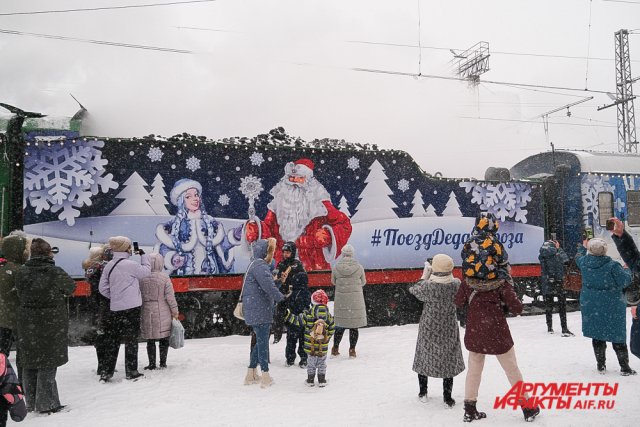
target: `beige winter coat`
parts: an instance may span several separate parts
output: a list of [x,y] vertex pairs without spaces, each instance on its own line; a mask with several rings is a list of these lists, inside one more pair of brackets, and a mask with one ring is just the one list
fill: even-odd
[[140,287],[142,299],[141,322],[141,335],[143,339],[160,339],[170,336],[172,320],[172,314],[178,315],[178,306],[175,298],[173,286],[168,275],[163,272],[164,265],[163,256],[154,253],[149,256],[151,264],[151,276],[140,280]]
[[354,258],[343,253],[342,258],[332,269],[331,281],[335,288],[334,315],[335,326],[343,328],[359,328],[367,325],[367,319],[365,302],[363,292],[363,287],[366,283],[365,273],[363,267]]

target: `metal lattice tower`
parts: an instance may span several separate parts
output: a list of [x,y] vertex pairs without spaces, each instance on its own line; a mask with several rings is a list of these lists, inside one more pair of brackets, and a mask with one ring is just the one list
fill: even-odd
[[479,83],[480,76],[488,71],[489,71],[489,59],[490,55],[488,42],[482,41],[461,53],[457,53],[452,50],[454,58],[458,59],[456,66],[457,70],[456,71],[459,76],[470,81],[471,83],[475,84]]
[[618,135],[618,151],[626,153],[637,153],[637,145],[634,108],[634,99],[632,86],[633,80],[631,76],[630,60],[628,36],[628,30],[621,30],[615,33],[615,51],[616,73],[616,97],[617,113]]

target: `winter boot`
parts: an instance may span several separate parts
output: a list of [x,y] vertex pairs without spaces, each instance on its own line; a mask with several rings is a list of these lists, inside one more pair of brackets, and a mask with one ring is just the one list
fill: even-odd
[[112,375],[107,373],[102,373],[100,377],[99,383],[105,383],[109,382],[112,378]]
[[148,356],[149,364],[142,369],[146,370],[155,370],[156,368],[156,351],[155,342],[152,341],[147,343],[147,354]]
[[140,373],[136,370],[135,370],[128,372],[126,375],[126,379],[129,380],[134,380],[134,381],[144,376],[144,374]]
[[299,362],[299,367],[302,368],[306,368],[307,366],[307,361],[308,360],[304,359]]
[[315,384],[315,380],[314,382],[315,376],[315,374],[308,374],[308,377],[305,383],[308,387],[313,387]]
[[593,340],[592,342],[597,363],[597,369],[599,373],[604,374],[606,371],[606,367],[605,363],[606,361],[606,342],[597,340]]
[[162,370],[163,369],[167,367],[166,360],[167,362],[169,347],[167,342],[165,346],[161,341],[159,350],[160,356],[160,362],[159,366]]
[[552,325],[552,313],[548,312],[545,313],[546,318],[546,322],[548,331],[548,333],[552,334],[554,333]]
[[351,358],[352,359],[357,357],[355,348],[350,348],[349,351],[349,358]]
[[540,408],[539,407],[531,408],[527,408],[523,406],[522,409],[524,417],[525,422],[533,422],[537,415],[538,416],[540,412]]
[[443,381],[443,399],[445,404],[450,408],[454,406],[455,405],[455,401],[451,396],[453,384],[453,378],[444,378]]
[[621,346],[617,345],[613,345],[621,368],[621,375],[624,376],[637,375],[636,371],[630,368],[629,363],[628,350],[626,344]]
[[331,356],[335,357],[336,356],[340,355],[339,350],[339,349],[335,344],[332,348],[331,352]]
[[261,388],[267,388],[271,386],[274,382],[268,371],[267,372],[263,372],[261,380]]
[[463,420],[465,422],[470,422],[481,419],[486,418],[486,413],[482,412],[478,412],[476,406],[476,401],[465,400],[464,405],[464,411],[465,409]]
[[419,380],[419,391],[418,398],[421,402],[425,403],[427,402],[428,384],[428,377],[423,375],[418,374]]
[[571,337],[575,336],[572,332],[567,329],[563,329],[562,332],[561,336],[564,337]]
[[327,384],[327,382],[325,378],[325,374],[318,374],[318,384],[320,388],[325,387]]
[[244,381],[244,385],[248,385],[257,384],[260,382],[261,378],[257,373],[257,369],[255,368],[248,368],[246,376]]

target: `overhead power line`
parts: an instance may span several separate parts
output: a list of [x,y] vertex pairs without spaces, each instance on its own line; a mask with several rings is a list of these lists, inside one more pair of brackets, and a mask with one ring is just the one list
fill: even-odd
[[28,11],[20,12],[10,12],[0,13],[0,16],[33,15],[42,14],[68,13],[77,12],[83,12],[109,10],[126,9],[156,7],[200,3],[208,3],[218,1],[216,0],[186,0],[184,1],[177,1],[161,3],[156,3],[133,5],[110,6],[86,8],[63,9],[55,10]]
[[[539,121],[518,119],[493,118],[489,117],[484,117],[462,116],[458,116],[458,118],[465,119],[485,120],[490,121],[518,122],[523,123],[540,123]],[[572,126],[589,127],[600,127],[615,128],[615,125],[601,125],[593,124],[571,123],[549,122],[549,124],[558,125]]]
[[25,32],[5,29],[0,29],[0,33],[4,34],[36,37],[49,39],[78,42],[127,48],[149,50],[171,53],[190,54],[194,53],[193,51],[187,50],[153,46],[124,43],[99,40],[78,38],[47,34]]

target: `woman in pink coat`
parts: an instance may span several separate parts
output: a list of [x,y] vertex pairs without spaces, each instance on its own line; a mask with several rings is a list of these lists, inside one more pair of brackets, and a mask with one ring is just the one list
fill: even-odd
[[169,346],[169,339],[171,331],[172,318],[177,319],[179,312],[172,283],[169,276],[163,272],[164,264],[163,257],[157,253],[149,254],[152,275],[139,281],[142,299],[141,324],[141,337],[147,340],[147,349],[149,364],[143,369],[148,370],[156,369],[156,341],[159,341],[160,361],[159,367],[165,369]]

